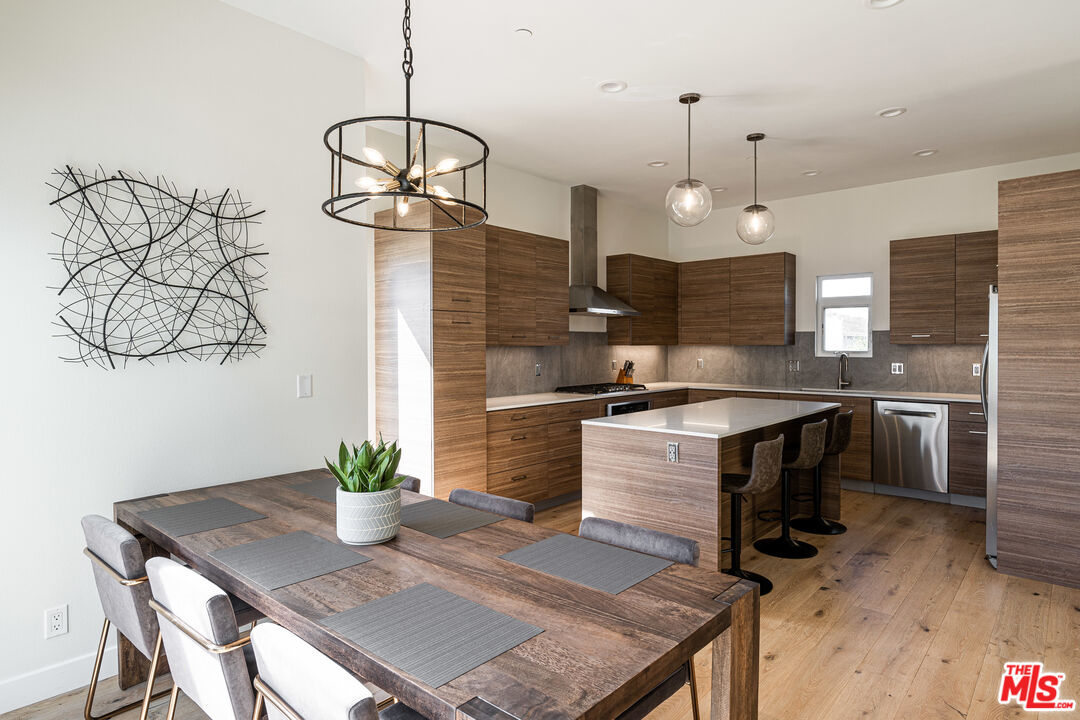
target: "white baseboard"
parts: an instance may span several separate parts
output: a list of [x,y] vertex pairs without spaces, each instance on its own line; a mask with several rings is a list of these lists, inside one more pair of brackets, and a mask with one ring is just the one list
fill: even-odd
[[[94,652],[8,678],[0,680],[0,715],[73,690],[88,685],[96,653],[96,647]],[[115,644],[106,645],[100,673],[102,679],[117,675],[117,649]]]

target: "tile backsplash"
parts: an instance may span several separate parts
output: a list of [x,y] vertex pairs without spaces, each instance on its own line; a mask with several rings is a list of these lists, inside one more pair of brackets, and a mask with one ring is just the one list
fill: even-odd
[[[644,383],[671,380],[776,387],[836,387],[838,361],[834,358],[815,358],[813,332],[798,332],[795,345],[776,347],[684,346],[608,346],[605,333],[571,332],[569,345],[549,347],[488,347],[487,352],[487,397],[549,392],[559,386],[614,381],[617,372],[610,369],[613,359],[620,368],[626,359],[636,362],[635,382]],[[980,378],[972,376],[972,363],[981,362],[982,346],[936,346],[890,345],[888,331],[874,332],[874,358],[850,358],[850,389],[979,393]],[[890,368],[895,361],[905,364],[903,375],[891,375]],[[788,372],[788,361],[799,361],[800,371]],[[542,363],[541,376],[535,376],[535,364]],[[697,358],[703,359],[704,368],[697,368]]]

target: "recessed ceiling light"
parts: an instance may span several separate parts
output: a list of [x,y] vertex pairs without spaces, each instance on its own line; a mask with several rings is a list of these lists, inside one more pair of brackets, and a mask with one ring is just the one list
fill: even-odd
[[885,9],[893,7],[904,1],[902,0],[865,0],[866,6],[871,9]]
[[717,193],[726,191],[727,187],[717,186],[712,186],[714,187],[710,187],[710,190]]
[[652,161],[647,163],[649,167],[658,168],[664,167],[668,165],[668,161],[662,161],[656,160],[658,161]]
[[914,155],[918,157],[928,157],[934,155],[939,151],[937,149],[927,148],[915,152]]
[[526,28],[517,28],[514,32],[518,37],[523,38],[531,38],[533,35],[533,30]]
[[808,171],[803,171],[802,175],[809,177],[814,177],[821,174],[821,170],[806,170]]
[[890,107],[879,110],[876,114],[882,118],[891,118],[899,116],[907,112],[907,108],[898,106],[896,107]]
[[626,82],[619,80],[610,80],[601,83],[597,86],[599,90],[605,93],[618,93],[624,91],[628,86]]

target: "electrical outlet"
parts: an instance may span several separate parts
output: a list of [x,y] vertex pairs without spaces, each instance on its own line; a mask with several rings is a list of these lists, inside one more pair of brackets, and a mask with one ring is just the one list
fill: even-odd
[[789,360],[787,363],[789,373],[790,372],[801,372],[801,360]]
[[308,398],[312,397],[312,374],[299,374],[297,377],[297,398]]
[[617,361],[612,359],[611,364],[611,370],[613,371],[617,370]]
[[904,363],[897,363],[893,362],[895,363],[891,363],[891,373],[895,375],[904,375]]
[[536,377],[540,377],[542,373],[542,362],[538,362],[536,363],[535,364],[535,375]]
[[66,604],[61,606],[56,607],[45,610],[44,616],[45,622],[45,640],[69,633],[68,632],[68,607]]
[[972,374],[975,378],[981,376],[981,363],[972,363]]
[[677,463],[679,462],[679,442],[667,442],[667,458],[668,462]]
[[698,358],[697,361],[697,368],[699,369],[703,369],[704,365],[704,363],[703,358]]

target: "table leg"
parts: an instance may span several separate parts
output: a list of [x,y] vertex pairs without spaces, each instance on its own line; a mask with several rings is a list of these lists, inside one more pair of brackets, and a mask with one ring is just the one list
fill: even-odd
[[[118,674],[117,681],[120,689],[125,690],[146,681],[149,672],[150,662],[123,634],[117,631]],[[133,533],[139,541],[145,560],[154,557],[169,557],[168,553],[145,537],[133,531],[129,526],[124,528]],[[169,672],[166,658],[163,657],[158,672],[159,677]]]
[[[728,595],[741,586],[739,595],[731,600],[731,626],[713,642],[713,657],[711,714],[712,720],[756,720],[758,715],[759,640],[760,635],[759,594],[756,584],[741,581],[724,595]],[[752,586],[752,590],[745,589]]]

